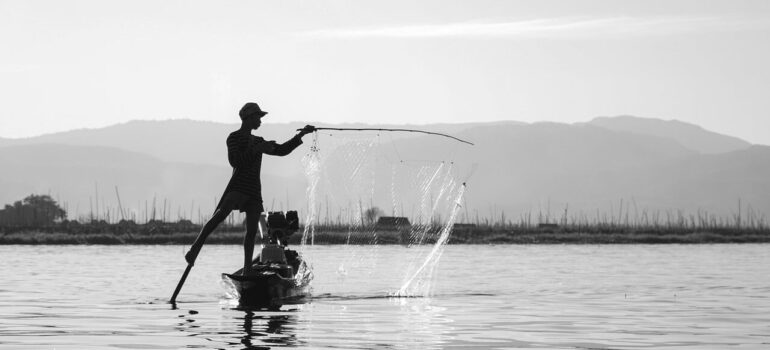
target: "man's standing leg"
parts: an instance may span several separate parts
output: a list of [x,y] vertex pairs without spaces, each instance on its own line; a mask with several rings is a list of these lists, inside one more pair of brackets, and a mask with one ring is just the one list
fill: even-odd
[[256,236],[261,215],[261,211],[257,209],[251,210],[251,209],[246,212],[246,233],[244,237],[244,263],[243,274],[245,275],[251,271],[255,241]]

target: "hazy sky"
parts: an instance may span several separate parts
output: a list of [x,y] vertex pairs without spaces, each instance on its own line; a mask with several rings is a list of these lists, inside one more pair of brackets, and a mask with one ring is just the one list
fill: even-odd
[[18,1],[0,0],[0,137],[23,137],[77,128],[105,126],[134,119],[185,118],[237,123],[237,111],[244,101],[257,100],[270,114],[271,121],[402,123],[462,122],[506,120],[575,122],[619,114],[682,120],[757,143],[770,143],[770,1],[573,1],[451,1],[133,1]]

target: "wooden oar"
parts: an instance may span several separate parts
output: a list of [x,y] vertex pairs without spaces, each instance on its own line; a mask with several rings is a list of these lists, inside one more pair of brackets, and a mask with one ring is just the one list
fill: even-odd
[[[195,249],[193,246],[190,250],[187,254],[191,254],[192,255],[188,257],[187,255],[185,257],[188,262],[188,264],[174,291],[172,296],[169,302],[175,306],[176,298],[185,282],[188,275],[196,260],[198,255],[200,252],[200,248]],[[205,237],[203,239],[205,242]],[[200,236],[202,233],[198,235]]]
[[180,292],[183,285],[184,284],[189,273],[194,264],[193,263],[189,263],[186,268],[170,300],[170,303],[175,305],[176,303],[176,298],[179,293]]

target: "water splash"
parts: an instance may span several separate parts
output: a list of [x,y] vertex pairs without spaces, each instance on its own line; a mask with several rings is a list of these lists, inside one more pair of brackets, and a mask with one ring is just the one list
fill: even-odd
[[465,188],[464,182],[460,187],[453,203],[453,209],[447,221],[442,228],[440,232],[439,237],[429,254],[425,258],[422,264],[408,278],[398,291],[391,295],[397,297],[429,296],[431,291],[431,282],[434,278],[435,269],[450,235],[460,209]]
[[306,192],[308,200],[308,209],[301,241],[301,246],[306,246],[309,237],[311,246],[314,244],[315,226],[318,217],[317,196],[317,188],[320,177],[321,161],[319,153],[317,135],[314,133],[313,144],[311,147],[311,152],[303,157],[302,162],[306,177],[308,180],[308,185]]
[[[429,295],[434,272],[444,247],[450,235],[459,210],[464,188],[454,179],[452,163],[440,161],[392,161],[380,145],[379,135],[358,134],[354,135],[337,135],[323,139],[323,147],[319,147],[319,141],[317,133],[310,151],[303,159],[308,185],[307,191],[308,209],[302,239],[302,246],[314,244],[317,227],[321,225],[332,232],[321,232],[325,234],[342,235],[347,244],[339,246],[337,271],[333,271],[342,284],[347,275],[366,274],[376,279],[378,255],[380,233],[369,213],[381,203],[392,206],[390,215],[398,217],[408,217],[412,225],[407,231],[401,232],[397,239],[405,246],[415,248],[411,252],[401,287],[395,284],[391,290],[399,289],[389,295],[401,297]],[[390,236],[382,236],[392,240],[394,232],[387,231]],[[389,182],[390,186],[375,186]]]

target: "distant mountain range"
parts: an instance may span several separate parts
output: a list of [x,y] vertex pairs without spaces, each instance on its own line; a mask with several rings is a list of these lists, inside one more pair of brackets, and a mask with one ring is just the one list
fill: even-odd
[[[389,133],[380,136],[380,153],[393,160],[452,160],[460,177],[470,174],[464,218],[502,216],[516,220],[523,215],[560,217],[565,210],[573,217],[664,215],[705,212],[724,217],[737,214],[739,199],[744,213],[750,209],[759,216],[770,214],[770,147],[751,144],[737,138],[708,131],[698,126],[677,121],[622,116],[597,118],[589,122],[572,124],[511,122],[409,126],[399,125],[345,125],[349,127],[409,127],[446,133],[475,142],[473,147],[431,136],[407,133]],[[136,121],[93,130],[78,130],[24,139],[0,139],[0,204],[9,203],[31,193],[50,193],[66,204],[70,212],[88,213],[96,204],[117,208],[118,194],[123,206],[141,216],[154,199],[157,212],[166,200],[166,217],[207,215],[224,188],[231,171],[226,160],[225,137],[238,125],[184,120]],[[263,167],[265,206],[277,209],[288,206],[299,209],[306,207],[305,181],[300,160],[309,145],[304,145],[302,149],[286,157],[267,157]],[[268,122],[255,133],[266,138],[282,141],[292,136],[300,123],[274,124]],[[319,135],[321,148],[327,134]],[[388,203],[373,203],[387,210]],[[382,181],[387,182],[387,174],[378,174]]]
[[675,140],[690,149],[707,154],[716,154],[745,149],[751,145],[747,142],[735,137],[717,134],[695,125],[675,120],[666,121],[657,119],[628,116],[621,116],[617,117],[602,117],[596,118],[588,123],[612,130],[659,137]]

